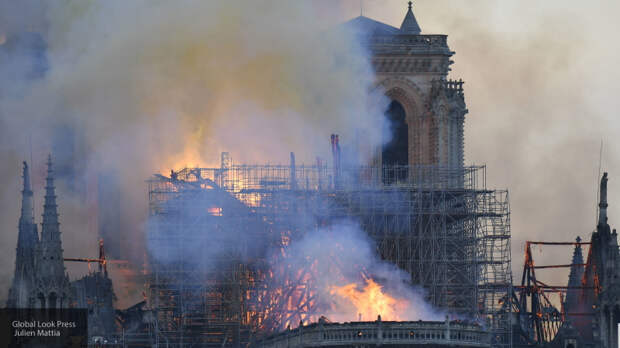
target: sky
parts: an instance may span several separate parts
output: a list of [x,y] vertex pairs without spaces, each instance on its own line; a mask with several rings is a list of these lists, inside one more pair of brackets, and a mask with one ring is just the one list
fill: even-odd
[[[233,158],[247,162],[287,162],[289,148],[295,149],[301,136],[318,148],[322,134],[352,122],[351,115],[361,115],[370,123],[376,111],[353,106],[369,81],[368,66],[361,60],[344,67],[327,59],[312,44],[324,38],[315,34],[360,14],[360,0],[333,0],[272,4],[265,2],[221,6],[206,2],[175,7],[167,3],[145,12],[138,1],[132,4],[55,1],[39,7],[36,1],[25,1],[22,7],[0,0],[0,31],[22,30],[25,22],[45,35],[50,51],[50,73],[39,83],[2,80],[0,97],[1,172],[6,182],[0,190],[2,242],[0,249],[0,284],[8,284],[12,275],[19,205],[21,160],[33,158],[33,183],[39,217],[45,158],[49,148],[48,129],[60,122],[79,121],[90,155],[83,165],[85,174],[103,166],[116,168],[129,195],[122,203],[122,210],[132,217],[147,215],[145,178],[151,173],[187,165],[217,163],[219,151],[231,151]],[[465,163],[487,165],[487,186],[510,191],[513,274],[520,280],[525,240],[573,241],[578,235],[587,240],[594,227],[601,141],[603,145],[601,169],[609,172],[609,221],[613,228],[620,215],[620,205],[614,203],[620,192],[615,173],[620,173],[617,111],[620,103],[615,92],[620,73],[620,50],[615,44],[620,25],[615,18],[620,6],[617,2],[550,1],[422,0],[414,2],[414,12],[424,34],[447,34],[449,47],[456,52],[449,78],[464,80],[468,111],[465,126]],[[66,256],[89,257],[96,251],[96,238],[89,234],[87,212],[58,184],[61,219]],[[402,0],[361,1],[362,15],[399,27],[408,5]],[[534,251],[536,264],[567,263],[571,256],[570,247],[546,247],[544,252]],[[324,43],[330,53],[343,54],[360,48],[346,43],[346,37],[334,37]],[[556,283],[565,282],[566,273],[538,273]],[[6,97],[8,88],[22,92],[18,103]],[[274,93],[260,87],[266,79],[277,86]],[[239,104],[231,91],[242,91],[246,99]],[[242,76],[232,69],[222,69],[222,61],[245,72]],[[318,112],[312,109],[314,99],[326,101]],[[324,117],[332,113],[346,114],[342,120]],[[239,147],[238,136],[254,146]],[[140,227],[140,217],[125,224]],[[213,45],[219,54],[196,43]],[[246,115],[265,116],[260,123]],[[0,300],[6,296],[5,286],[1,286]],[[295,133],[307,128],[309,134]]]

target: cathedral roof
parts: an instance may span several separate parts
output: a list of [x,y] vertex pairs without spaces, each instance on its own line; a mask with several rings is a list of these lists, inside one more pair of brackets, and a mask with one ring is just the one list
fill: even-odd
[[364,36],[376,36],[393,35],[397,35],[400,33],[400,29],[384,23],[363,16],[359,16],[345,23],[344,22],[344,26],[350,28],[355,32]]
[[355,32],[355,33],[364,37],[383,36],[406,35],[420,35],[421,30],[413,13],[412,8],[412,3],[409,2],[408,10],[400,28],[401,29],[395,27],[372,19],[364,16],[359,16],[344,23],[343,26]]

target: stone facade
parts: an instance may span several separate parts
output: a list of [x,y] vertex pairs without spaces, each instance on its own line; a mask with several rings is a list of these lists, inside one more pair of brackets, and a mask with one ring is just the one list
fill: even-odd
[[[408,165],[437,165],[450,168],[462,168],[464,161],[464,119],[468,111],[465,104],[462,81],[452,81],[447,79],[454,52],[449,49],[446,35],[434,35],[420,34],[420,30],[410,5],[400,29],[361,16],[349,21],[346,25],[353,27],[372,54],[372,62],[376,75],[375,88],[383,92],[391,101],[400,104],[404,110],[408,133],[407,146]],[[375,155],[377,163],[386,164],[379,150]]]

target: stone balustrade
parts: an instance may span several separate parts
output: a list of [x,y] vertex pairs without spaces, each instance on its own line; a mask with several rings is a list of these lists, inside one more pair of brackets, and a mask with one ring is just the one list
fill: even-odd
[[257,346],[265,348],[316,347],[350,347],[359,346],[370,347],[374,346],[399,347],[490,347],[490,337],[488,332],[481,326],[475,323],[459,321],[416,321],[396,322],[390,321],[382,322],[379,317],[377,321],[369,322],[331,323],[322,321],[282,332],[271,336],[260,342]]

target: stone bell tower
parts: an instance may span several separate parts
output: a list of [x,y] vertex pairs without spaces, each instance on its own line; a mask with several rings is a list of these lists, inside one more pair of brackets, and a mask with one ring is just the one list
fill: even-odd
[[463,82],[448,79],[453,53],[447,45],[447,35],[423,34],[414,14],[410,3],[400,29],[362,16],[348,22],[361,36],[362,40],[372,54],[372,62],[376,75],[375,88],[380,90],[391,100],[386,115],[386,126],[392,136],[374,157],[383,165],[431,165],[454,169],[462,168],[464,163],[464,117],[467,112],[463,91]]

